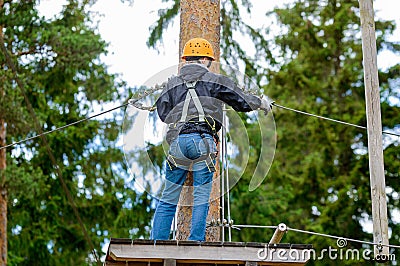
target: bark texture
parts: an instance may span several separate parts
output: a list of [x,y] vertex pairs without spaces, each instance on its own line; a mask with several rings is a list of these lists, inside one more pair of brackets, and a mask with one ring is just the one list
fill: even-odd
[[[2,266],[7,265],[7,191],[5,183],[6,156],[6,149],[0,149],[0,182],[1,180],[0,187],[0,265]],[[6,146],[6,123],[3,117],[2,118],[0,114],[0,146]],[[5,92],[4,88],[0,87],[0,97],[4,97]],[[4,0],[0,0],[0,12],[2,9],[4,4]],[[3,34],[3,28],[0,24],[0,34]]]
[[[186,42],[191,38],[200,37],[206,39],[212,44],[216,60],[219,61],[220,53],[220,0],[182,0],[180,3],[180,39],[179,52],[181,53]],[[187,187],[181,192],[180,205],[178,206],[177,223],[177,233],[176,238],[179,240],[185,240],[189,237],[192,212],[191,202],[193,202],[192,188]],[[210,207],[207,221],[216,220],[220,218],[220,193],[219,164],[217,161],[216,170],[216,175],[214,173],[212,190],[210,198]],[[206,233],[206,241],[220,241],[220,228],[214,227],[209,227]],[[190,172],[184,186],[191,186],[193,182],[191,173]],[[211,70],[215,72],[219,71],[218,66],[214,66]]]

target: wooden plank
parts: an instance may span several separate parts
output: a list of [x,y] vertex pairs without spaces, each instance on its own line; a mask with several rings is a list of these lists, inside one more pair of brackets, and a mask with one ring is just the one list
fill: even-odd
[[136,261],[124,262],[126,261],[106,261],[104,264],[104,266],[163,266],[163,263],[146,262]]
[[149,245],[153,246],[156,245],[193,246],[222,246],[245,247],[254,247],[263,248],[267,246],[270,248],[284,248],[291,249],[289,248],[302,249],[311,249],[313,246],[310,244],[298,244],[282,243],[270,244],[258,242],[210,242],[188,241],[166,240],[156,240],[140,239],[118,238],[110,238],[110,244],[115,244],[136,245],[134,244],[143,245]]
[[165,259],[163,265],[164,266],[176,266],[176,260],[174,259]]
[[[243,261],[233,262],[214,262],[208,261],[190,260],[184,261],[176,261],[176,266],[211,266],[209,265],[216,266],[247,266]],[[163,263],[157,262],[152,262],[130,261],[111,261],[113,262],[106,261],[104,266],[163,266]],[[302,263],[280,262],[261,262],[263,263],[255,262],[251,263],[257,263],[252,265],[263,266],[303,266],[306,264]]]
[[244,262],[242,261],[217,261],[212,259],[204,260],[188,259],[184,259],[186,260],[175,260],[177,261],[177,265],[205,265],[203,264],[210,265],[236,265],[234,266],[240,265],[244,266]]
[[245,266],[258,266],[258,263],[253,261],[246,261]]
[[243,263],[246,261],[258,262],[263,265],[268,262],[276,262],[293,263],[290,265],[303,265],[309,260],[310,254],[306,249],[299,250],[291,249],[264,247],[266,248],[235,246],[201,246],[157,245],[138,245],[110,244],[109,249],[109,254],[112,259],[116,261],[135,261],[142,260],[158,262],[164,259],[174,259],[180,262],[187,261],[199,261],[226,264],[227,263]]

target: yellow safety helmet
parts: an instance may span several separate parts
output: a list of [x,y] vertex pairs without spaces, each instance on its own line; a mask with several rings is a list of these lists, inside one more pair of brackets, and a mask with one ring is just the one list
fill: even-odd
[[185,45],[183,51],[182,59],[184,59],[189,56],[203,56],[208,57],[213,59],[211,60],[215,60],[213,49],[211,44],[206,39],[200,38],[191,38]]

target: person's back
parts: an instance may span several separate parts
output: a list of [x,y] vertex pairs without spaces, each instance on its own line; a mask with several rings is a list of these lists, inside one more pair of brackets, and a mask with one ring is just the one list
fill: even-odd
[[[255,96],[246,94],[230,79],[225,76],[210,72],[205,65],[197,62],[199,58],[195,57],[190,62],[195,62],[185,64],[181,69],[179,75],[172,78],[168,83],[161,96],[157,101],[157,110],[160,118],[163,122],[174,125],[180,122],[188,122],[181,120],[188,88],[188,83],[195,83],[194,89],[207,118],[208,125],[204,125],[200,131],[214,134],[220,130],[222,123],[222,113],[223,104],[227,104],[237,111],[248,112],[259,108],[261,104],[261,99]],[[190,101],[187,112],[188,120],[198,120],[199,114],[194,101]],[[191,133],[196,130],[191,126],[191,123],[185,123],[182,133]],[[210,130],[206,131],[207,127]]]
[[160,239],[168,239],[172,222],[176,209],[180,193],[188,171],[193,171],[194,201],[191,232],[188,240],[205,241],[206,218],[208,211],[212,179],[215,169],[214,167],[217,149],[218,132],[222,126],[223,104],[227,104],[237,111],[247,112],[258,109],[270,111],[270,103],[266,100],[250,94],[246,94],[230,79],[225,76],[213,73],[208,70],[214,58],[213,50],[209,41],[199,38],[194,38],[187,42],[184,49],[182,58],[186,60],[186,64],[180,69],[179,75],[170,79],[156,104],[159,117],[164,122],[168,124],[168,129],[166,138],[170,146],[167,157],[166,168],[166,182],[162,196],[157,206],[154,218],[151,238],[155,240]]

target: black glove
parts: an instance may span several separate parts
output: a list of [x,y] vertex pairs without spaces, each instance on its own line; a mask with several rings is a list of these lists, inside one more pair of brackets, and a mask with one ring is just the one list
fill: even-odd
[[266,115],[272,110],[272,107],[274,102],[272,101],[267,97],[259,99],[261,100],[261,102],[260,109],[263,110]]

